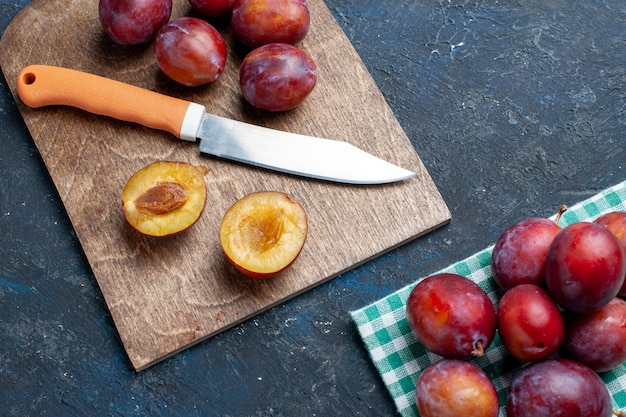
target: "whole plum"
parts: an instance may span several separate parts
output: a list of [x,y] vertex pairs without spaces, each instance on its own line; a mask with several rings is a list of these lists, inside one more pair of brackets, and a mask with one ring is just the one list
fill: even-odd
[[597,372],[606,372],[616,367],[626,361],[626,302],[620,298],[615,298],[600,309],[588,314],[576,314],[570,313],[565,316],[566,334],[563,345],[563,354],[586,365]]
[[104,30],[111,39],[117,43],[124,45],[139,45],[148,43],[154,39],[159,29],[169,21],[172,10],[172,0],[100,0],[98,5],[99,19]]
[[462,416],[485,417],[497,417],[499,410],[499,399],[494,385],[485,372],[473,363],[458,359],[443,359],[429,366],[421,373],[416,385],[416,400],[419,413],[423,417],[457,417]]
[[209,18],[224,18],[228,16],[232,11],[235,0],[188,0],[191,6],[201,14]]
[[626,211],[613,211],[604,214],[597,218],[594,222],[603,225],[609,229],[620,241],[622,245],[626,246]]
[[153,52],[157,65],[167,76],[181,84],[193,87],[213,82],[223,73],[227,59],[227,46],[222,36],[212,25],[201,19],[190,17],[181,17],[163,26],[159,31],[155,40]]
[[550,245],[561,228],[556,222],[545,218],[529,218],[521,221],[508,228],[497,240],[492,252],[492,271],[495,282],[502,288],[506,290],[520,284],[528,284],[545,285],[545,260]]
[[451,273],[440,273],[428,277],[417,283],[410,293],[407,302],[406,313],[409,326],[417,340],[427,349],[442,356],[450,358],[460,358],[472,356],[481,357],[494,339],[496,328],[496,317],[494,305],[484,291],[474,282],[460,275]]
[[545,290],[535,284],[522,284],[514,287],[505,292],[500,301],[497,311],[497,326],[502,343],[511,355],[521,360],[528,361],[537,361],[545,359],[556,353],[563,342],[565,331],[564,321],[561,312]]
[[514,378],[510,388],[506,406],[506,417],[607,417],[612,416],[612,407],[611,398],[607,388],[603,381],[594,371],[580,363],[569,359],[549,359],[542,362],[535,363],[521,370]]
[[282,43],[295,44],[305,38],[310,28],[310,12],[307,0],[237,0],[233,7],[230,22],[234,37],[248,47],[255,48],[265,44],[274,43]]
[[623,285],[626,273],[626,254],[624,248],[615,235],[604,226],[590,222],[577,222],[562,229],[553,240],[546,258],[546,282],[549,292],[555,300],[563,309],[581,313],[586,313],[597,309],[608,303],[612,298],[616,296]]
[[316,63],[302,50],[290,44],[267,44],[253,50],[245,57],[240,67],[240,87],[243,97],[252,105],[263,110],[275,112],[293,109],[308,97],[317,83]]
[[[618,239],[626,250],[626,211],[612,211],[604,214],[597,218],[594,222],[602,225],[608,228]],[[625,282],[622,286],[619,292],[618,296],[626,296],[626,279]]]

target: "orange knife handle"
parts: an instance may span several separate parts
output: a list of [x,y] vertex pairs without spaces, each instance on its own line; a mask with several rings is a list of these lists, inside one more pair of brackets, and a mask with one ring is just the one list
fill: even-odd
[[[187,113],[192,107],[202,107],[197,104],[103,77],[75,70],[60,67],[41,65],[30,65],[23,69],[18,76],[17,85],[18,95],[27,106],[34,108],[52,105],[65,105],[79,108],[94,114],[112,117],[119,120],[133,122],[152,128],[166,131],[180,138],[186,122]],[[183,137],[187,140],[195,140],[195,136],[191,137]]]

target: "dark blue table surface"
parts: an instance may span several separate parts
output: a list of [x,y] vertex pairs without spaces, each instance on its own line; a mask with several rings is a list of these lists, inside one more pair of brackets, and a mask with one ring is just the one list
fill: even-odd
[[[626,3],[620,0],[544,1],[384,0],[325,1],[362,58],[451,208],[452,223],[138,374],[129,363],[103,299],[62,204],[3,78],[0,87],[0,415],[18,416],[394,416],[394,406],[359,339],[348,313],[494,243],[505,228],[524,217],[553,215],[562,203],[572,204],[626,179]],[[0,35],[28,0],[2,0],[0,4]]]

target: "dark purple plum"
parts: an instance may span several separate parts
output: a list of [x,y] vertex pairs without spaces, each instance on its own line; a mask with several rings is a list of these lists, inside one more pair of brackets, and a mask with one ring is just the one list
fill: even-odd
[[609,229],[620,241],[622,245],[626,246],[626,211],[613,211],[604,214],[597,218],[594,222],[603,225]]
[[584,364],[597,372],[605,372],[615,368],[626,361],[626,302],[620,298],[615,298],[600,309],[588,314],[566,314],[566,334],[563,345],[563,354]]
[[615,235],[604,226],[590,222],[577,222],[562,229],[553,240],[546,258],[546,282],[549,292],[558,304],[565,310],[582,313],[586,313],[600,308],[607,303],[618,294],[624,282],[626,271],[626,254],[624,248]]
[[457,274],[449,273],[441,273],[426,278],[419,282],[412,290],[407,301],[406,312],[409,325],[417,340],[427,349],[444,357],[452,358],[475,357],[484,356],[484,352],[490,345],[495,335],[496,327],[496,317],[494,305],[484,291],[475,283],[467,278]]
[[237,0],[233,6],[230,24],[235,38],[250,48],[254,48],[271,43],[282,43],[295,44],[305,38],[310,28],[310,12],[307,0]]
[[224,18],[230,15],[234,4],[236,0],[188,0],[191,6],[201,14],[206,17],[211,18]]
[[290,44],[276,43],[261,46],[250,52],[244,59],[240,68],[240,87],[243,97],[252,105],[262,110],[274,112],[285,111],[293,109],[306,99],[313,90],[317,82],[317,67],[312,58],[302,50]]
[[[614,211],[603,214],[594,221],[608,228],[619,240],[626,250],[626,211]],[[626,280],[620,290],[618,295],[623,297],[626,296]]]
[[556,235],[560,232],[561,228],[556,222],[545,218],[528,218],[517,223],[506,230],[497,240],[492,252],[492,271],[495,282],[503,289],[508,289],[521,284],[545,285],[545,260],[550,245]]
[[416,401],[419,412],[422,417],[451,417],[468,416],[497,417],[499,410],[499,399],[494,385],[485,372],[474,363],[458,359],[443,359],[427,367],[421,374],[416,385]]
[[182,17],[168,23],[160,29],[155,40],[153,51],[156,63],[163,73],[178,83],[192,87],[203,85],[214,81],[223,73],[227,60],[228,51],[225,41],[219,32],[211,25],[204,20],[192,17]]
[[124,45],[139,45],[151,42],[155,37],[160,28],[168,22],[172,11],[172,0],[100,0],[98,5],[99,17],[102,26],[104,30],[111,39],[117,43]]
[[510,354],[518,359],[532,362],[546,359],[556,353],[563,342],[565,331],[564,320],[558,307],[545,290],[535,284],[522,284],[509,289],[502,297],[497,309],[497,328],[503,344]]
[[610,393],[601,378],[592,370],[579,362],[567,359],[549,359],[542,362],[535,363],[521,370],[514,378],[511,385],[506,406],[506,417],[608,417],[612,416],[612,405]]

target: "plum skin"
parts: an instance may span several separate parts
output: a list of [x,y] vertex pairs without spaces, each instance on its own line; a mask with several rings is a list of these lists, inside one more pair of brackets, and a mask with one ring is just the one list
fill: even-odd
[[496,330],[496,315],[494,305],[484,291],[474,282],[460,275],[452,273],[439,273],[426,278],[418,283],[412,290],[409,295],[406,306],[406,313],[408,324],[417,341],[430,351],[447,358],[461,358],[471,356],[482,356],[493,340]]
[[564,340],[565,332],[564,320],[558,307],[545,290],[535,284],[521,284],[510,289],[503,295],[497,309],[497,326],[502,343],[510,354],[518,359],[528,361],[537,361],[545,359],[556,353]]
[[100,0],[98,6],[99,18],[104,31],[115,42],[122,45],[140,45],[148,43],[154,39],[159,29],[168,22],[172,11],[172,0]]
[[230,23],[235,38],[248,47],[254,48],[271,43],[282,43],[295,44],[304,39],[310,29],[310,11],[306,0],[237,0],[233,6]]
[[508,228],[498,239],[492,251],[492,271],[495,282],[504,290],[520,284],[534,284],[542,286],[545,284],[545,260],[550,244],[561,229],[559,225],[550,219],[542,218],[529,218],[521,221]]
[[622,245],[626,246],[626,212],[622,211],[612,211],[604,214],[598,217],[594,222],[602,225],[608,228],[620,241]]
[[563,228],[555,238],[551,245],[546,258],[546,283],[549,292],[555,300],[563,309],[581,313],[586,313],[597,309],[608,303],[611,299],[617,295],[623,285],[626,273],[626,254],[617,237],[604,226],[589,222],[577,222]]
[[533,364],[521,370],[514,378],[510,388],[506,406],[506,417],[579,417],[583,416],[604,417],[612,416],[612,406],[610,393],[602,380],[594,371],[579,362],[567,359],[560,358],[547,360]]
[[576,360],[586,365],[596,372],[601,373],[611,370],[626,361],[626,301],[620,298],[613,298],[609,303],[600,309],[588,314],[580,314],[570,313],[565,316],[566,324],[566,334],[563,345],[563,356]]
[[201,14],[206,17],[211,18],[223,18],[229,15],[232,11],[235,0],[188,0],[190,5]]
[[[618,239],[626,250],[626,211],[611,211],[600,216],[594,221],[594,223],[600,224],[608,228]],[[618,294],[618,295],[623,297],[626,296],[626,279]]]
[[485,372],[474,363],[458,359],[443,359],[430,365],[421,373],[416,385],[416,401],[420,415],[424,417],[446,417],[469,416],[496,417],[499,411],[499,399],[494,385]]
[[223,72],[225,68],[228,54],[227,46],[221,34],[212,25],[201,19],[190,17],[181,17],[165,25],[159,30],[154,43],[153,53],[157,64],[161,71],[175,81],[186,86],[195,87],[215,81]]
[[240,68],[240,89],[243,96],[251,105],[264,111],[278,112],[290,110],[296,107],[309,96],[317,84],[317,70],[316,65],[312,58],[302,50],[292,45],[279,43],[265,45],[251,51],[244,59]]

